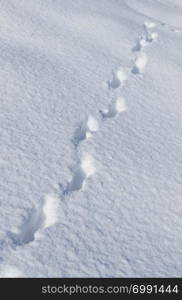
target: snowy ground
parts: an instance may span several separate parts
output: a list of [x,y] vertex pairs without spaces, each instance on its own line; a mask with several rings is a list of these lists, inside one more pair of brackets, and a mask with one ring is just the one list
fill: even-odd
[[182,159],[181,155],[182,137],[182,0],[0,0],[0,139],[1,143],[0,160],[1,175],[0,192],[0,277],[182,277]]

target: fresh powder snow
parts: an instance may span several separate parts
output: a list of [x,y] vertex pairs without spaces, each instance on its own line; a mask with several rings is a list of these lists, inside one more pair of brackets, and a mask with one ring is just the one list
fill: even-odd
[[0,0],[0,139],[1,143],[0,160],[1,176],[0,185],[0,277],[181,277],[182,263],[182,101],[182,0]]

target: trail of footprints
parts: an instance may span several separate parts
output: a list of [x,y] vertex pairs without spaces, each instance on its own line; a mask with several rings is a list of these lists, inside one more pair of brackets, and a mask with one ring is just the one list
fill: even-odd
[[[117,117],[117,115],[127,110],[127,106],[126,101],[122,95],[109,103],[108,107],[99,111],[100,117],[100,121],[96,120],[93,116],[89,115],[81,124],[79,124],[73,136],[72,141],[75,149],[76,163],[72,173],[72,177],[64,188],[60,183],[62,197],[66,198],[69,195],[74,192],[84,190],[88,179],[96,173],[96,168],[94,159],[90,153],[82,153],[80,148],[82,143],[93,137],[95,133],[99,130],[100,125],[105,123],[103,122],[109,119]],[[39,207],[34,207],[29,211],[27,211],[27,215],[25,216],[21,226],[16,232],[8,232],[8,236],[13,242],[15,246],[25,245],[41,238],[44,230],[47,228],[52,226],[58,222],[57,209],[60,197],[54,194],[52,195],[47,195]],[[111,79],[107,83],[110,91],[120,88],[121,90],[125,83],[132,74],[136,75],[141,74],[144,72],[148,59],[145,49],[148,45],[158,39],[158,34],[152,30],[157,24],[150,22],[146,22],[144,25],[143,35],[139,36],[133,49],[132,50],[134,57],[133,62],[130,68],[118,68],[117,70],[113,71]]]

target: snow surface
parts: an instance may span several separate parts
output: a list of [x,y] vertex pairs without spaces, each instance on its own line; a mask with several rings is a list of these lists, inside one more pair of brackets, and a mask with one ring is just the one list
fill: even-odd
[[0,139],[1,143],[0,160],[1,175],[0,192],[0,277],[182,277],[182,158],[181,154],[182,138],[182,0],[4,0],[0,0]]

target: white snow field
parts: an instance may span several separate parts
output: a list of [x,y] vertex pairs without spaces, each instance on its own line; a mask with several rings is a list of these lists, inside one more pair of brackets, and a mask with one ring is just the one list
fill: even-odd
[[182,67],[182,0],[0,0],[0,156],[0,277],[182,277]]

